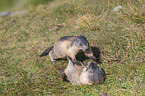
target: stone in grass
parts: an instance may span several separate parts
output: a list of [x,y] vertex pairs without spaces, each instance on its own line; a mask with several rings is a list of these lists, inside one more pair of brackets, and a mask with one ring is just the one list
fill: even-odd
[[13,13],[10,11],[6,11],[4,12],[0,12],[0,16],[5,17],[5,16],[9,16]]
[[3,11],[5,12],[0,12],[0,16],[3,17],[9,16],[20,15],[24,14],[26,11],[15,12],[7,11]]
[[123,8],[122,7],[121,5],[117,6],[112,10],[115,12]]

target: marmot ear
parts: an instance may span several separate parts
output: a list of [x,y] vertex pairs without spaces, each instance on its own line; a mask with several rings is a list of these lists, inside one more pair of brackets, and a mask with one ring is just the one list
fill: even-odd
[[99,68],[98,67],[96,63],[93,63],[93,69]]
[[96,69],[98,67],[96,63],[89,61],[88,64],[88,66],[94,69]]

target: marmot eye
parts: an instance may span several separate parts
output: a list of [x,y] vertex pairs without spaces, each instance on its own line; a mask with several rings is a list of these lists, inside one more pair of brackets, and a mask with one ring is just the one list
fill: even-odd
[[82,46],[84,45],[80,43],[80,46]]

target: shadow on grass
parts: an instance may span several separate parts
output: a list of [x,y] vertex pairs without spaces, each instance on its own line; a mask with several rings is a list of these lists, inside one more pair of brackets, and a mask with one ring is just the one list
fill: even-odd
[[[93,54],[97,59],[96,63],[97,62],[98,63],[102,63],[101,60],[101,50],[100,52],[99,48],[91,46],[91,47]],[[76,59],[83,62],[84,61],[90,58],[86,56],[85,55],[83,52],[81,52],[76,55]]]

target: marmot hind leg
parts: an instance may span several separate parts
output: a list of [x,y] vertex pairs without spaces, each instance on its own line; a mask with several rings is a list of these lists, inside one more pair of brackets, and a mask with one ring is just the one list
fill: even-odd
[[56,64],[57,63],[55,59],[58,59],[57,56],[56,57],[53,51],[54,50],[51,50],[49,54],[50,58],[52,63]]

